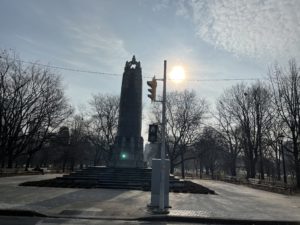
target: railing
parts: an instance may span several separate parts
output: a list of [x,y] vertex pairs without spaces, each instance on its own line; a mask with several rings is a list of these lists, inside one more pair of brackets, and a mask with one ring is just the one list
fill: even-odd
[[31,169],[28,171],[24,171],[24,168],[0,168],[0,177],[14,176],[17,175],[30,175],[39,174],[43,174],[43,172],[41,171],[36,171]]
[[249,178],[248,180],[248,184],[251,186],[256,188],[279,193],[285,193],[290,194],[294,192],[295,192],[296,188],[290,185],[280,182],[275,182],[257,179],[253,178]]

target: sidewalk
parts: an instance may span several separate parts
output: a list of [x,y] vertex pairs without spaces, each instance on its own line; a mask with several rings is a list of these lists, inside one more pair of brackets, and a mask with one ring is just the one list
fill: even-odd
[[[0,210],[25,210],[34,211],[48,216],[55,217],[119,219],[156,218],[148,209],[147,205],[150,201],[150,192],[137,191],[133,190],[101,189],[82,189],[17,186],[24,181],[29,181],[53,178],[60,175],[55,174],[47,175],[21,176],[0,178]],[[296,221],[300,221],[300,197],[277,194],[232,184],[217,181],[201,180],[195,180],[200,184],[216,191],[217,195],[207,195],[180,193],[170,193],[170,202],[171,208],[168,217],[193,219],[198,218],[247,220]]]

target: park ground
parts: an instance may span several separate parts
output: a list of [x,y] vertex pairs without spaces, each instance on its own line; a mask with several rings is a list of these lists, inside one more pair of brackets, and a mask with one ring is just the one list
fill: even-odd
[[[152,213],[147,206],[150,202],[151,193],[142,191],[113,189],[87,189],[65,188],[35,187],[29,187],[19,186],[20,183],[27,181],[50,179],[62,175],[56,174],[47,174],[45,175],[39,175],[4,177],[0,178],[0,215],[5,215],[11,217],[0,217],[0,224],[18,224],[19,219],[24,224],[141,224],[137,221],[144,221],[143,224],[153,224],[155,223],[149,221],[167,217],[170,222],[166,223],[156,221],[155,224],[175,224],[179,221],[196,222],[217,219],[215,220],[224,221],[230,220],[237,221],[268,221],[272,222],[285,221],[300,222],[300,195],[288,195],[280,194],[254,189],[241,185],[232,184],[219,181],[194,179],[193,181],[211,189],[215,191],[216,195],[208,194],[170,193],[170,203],[171,207],[167,216],[159,216]],[[37,216],[47,216],[43,218],[33,217],[17,217],[31,214]]]

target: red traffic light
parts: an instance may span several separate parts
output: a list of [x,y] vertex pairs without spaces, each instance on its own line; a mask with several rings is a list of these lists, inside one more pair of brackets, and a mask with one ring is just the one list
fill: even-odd
[[156,92],[157,82],[155,78],[155,76],[154,76],[151,81],[147,81],[147,85],[151,88],[147,90],[151,93],[147,95],[149,96],[148,97],[152,100],[153,103],[156,99]]

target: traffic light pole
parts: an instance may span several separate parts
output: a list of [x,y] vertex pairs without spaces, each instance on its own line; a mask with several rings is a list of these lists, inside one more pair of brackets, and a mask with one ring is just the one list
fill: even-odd
[[165,206],[167,205],[168,207],[168,203],[165,202],[165,183],[166,177],[165,179],[166,174],[166,170],[165,153],[165,145],[166,141],[165,137],[166,129],[166,80],[167,66],[167,62],[168,61],[164,60],[164,71],[163,86],[163,90],[162,109],[162,134],[161,153],[161,171],[160,190],[159,208],[161,211],[165,211]]

